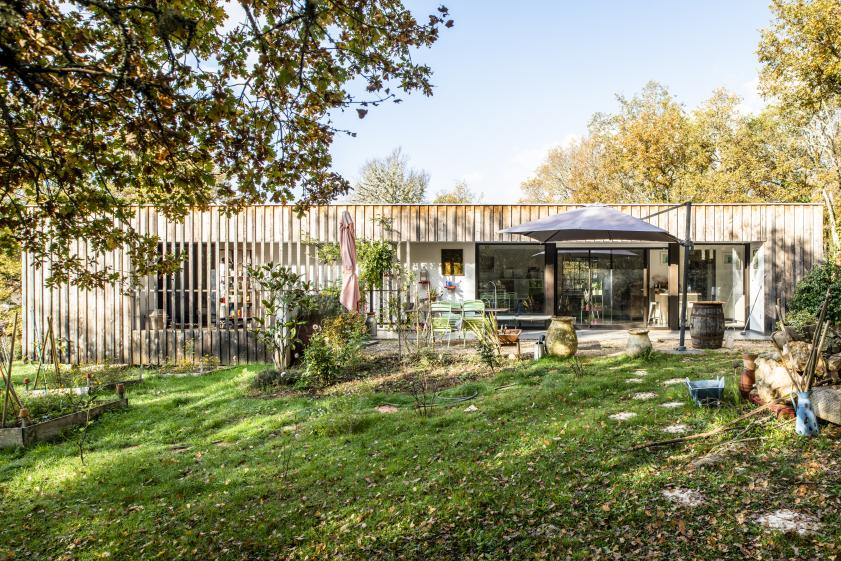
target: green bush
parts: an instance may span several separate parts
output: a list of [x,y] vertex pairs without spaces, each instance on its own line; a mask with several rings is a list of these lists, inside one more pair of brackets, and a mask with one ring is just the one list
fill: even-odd
[[366,333],[365,317],[361,314],[352,312],[347,312],[325,319],[312,335],[304,352],[305,372],[303,382],[310,387],[321,387],[333,384],[338,380],[340,370],[352,368],[358,363],[361,353],[362,344]]
[[[808,310],[802,310],[792,311],[790,307],[789,310],[786,314],[784,323],[788,327],[796,331],[805,334],[808,330],[808,328],[813,327],[816,321],[816,314]],[[778,329],[781,328],[778,321]]]
[[813,268],[796,286],[793,298],[788,307],[788,314],[797,314],[802,319],[804,313],[809,314],[815,319],[824,301],[828,287],[832,285],[832,299],[827,311],[827,318],[835,324],[841,324],[841,267],[831,262],[827,262]]
[[337,378],[339,365],[336,350],[330,345],[322,330],[318,330],[312,335],[304,352],[305,369],[302,381],[307,387],[321,387],[331,385]]

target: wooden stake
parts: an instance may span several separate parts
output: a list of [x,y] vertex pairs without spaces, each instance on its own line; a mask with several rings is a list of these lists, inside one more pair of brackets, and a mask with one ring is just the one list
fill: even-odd
[[17,331],[18,319],[18,314],[16,313],[13,326],[13,330],[11,334],[10,351],[8,357],[8,366],[6,372],[3,376],[5,387],[5,389],[2,412],[2,418],[0,421],[0,426],[5,426],[7,411],[10,398],[14,395],[14,399],[19,410],[21,405],[16,393],[13,392],[11,374],[12,376],[12,368],[14,353],[15,336]]
[[51,355],[52,361],[54,365],[56,382],[59,387],[63,387],[61,375],[59,359],[55,341],[54,329],[53,328],[52,315],[48,319],[48,326],[50,338]]

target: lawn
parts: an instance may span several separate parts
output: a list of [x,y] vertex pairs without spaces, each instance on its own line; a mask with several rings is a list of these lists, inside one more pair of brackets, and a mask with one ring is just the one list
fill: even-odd
[[[719,425],[750,408],[737,402],[731,353],[684,356],[662,355],[633,361],[619,357],[582,359],[587,371],[578,376],[567,362],[547,359],[510,366],[493,374],[457,362],[441,367],[453,374],[447,397],[478,395],[473,400],[435,408],[427,418],[413,410],[413,397],[398,384],[347,383],[322,396],[290,391],[273,396],[255,395],[248,385],[260,367],[238,367],[199,377],[152,378],[129,389],[130,409],[104,415],[88,433],[84,466],[80,461],[77,437],[31,449],[0,452],[0,559],[382,559],[703,558],[833,558],[841,553],[841,431],[831,426],[812,441],[795,436],[791,422],[766,417],[722,436],[686,445],[628,452],[628,446],[671,436],[663,428],[683,423],[691,433]],[[702,409],[688,403],[685,386],[663,384],[671,378],[728,375],[727,403],[720,409]],[[820,526],[812,535],[785,534],[762,528],[756,518],[784,507],[815,518]],[[671,501],[663,490],[697,490],[700,504],[688,507]],[[608,417],[621,411],[638,414],[622,422]],[[397,405],[396,413],[379,413],[376,405]],[[711,465],[693,468],[691,462],[706,455]],[[649,400],[633,399],[635,393],[655,392]],[[665,408],[662,403],[684,401],[683,407]]]

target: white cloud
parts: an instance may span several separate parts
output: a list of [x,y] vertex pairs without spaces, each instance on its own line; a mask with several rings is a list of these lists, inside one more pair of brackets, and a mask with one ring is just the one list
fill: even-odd
[[745,115],[756,114],[762,111],[768,105],[759,92],[759,79],[755,78],[742,84],[736,89],[736,93],[743,99],[737,108],[740,114]]

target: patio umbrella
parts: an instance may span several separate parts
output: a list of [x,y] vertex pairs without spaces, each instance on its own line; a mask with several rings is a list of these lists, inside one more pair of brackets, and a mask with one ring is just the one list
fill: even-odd
[[588,205],[577,209],[501,230],[501,233],[524,235],[545,243],[569,241],[594,240],[616,240],[679,243],[687,249],[684,253],[683,278],[680,320],[680,336],[678,350],[685,350],[685,338],[687,297],[691,220],[691,202],[680,205],[675,205],[654,214],[659,214],[683,207],[686,209],[686,238],[683,242],[668,232],[645,221],[623,213],[605,205],[598,204]]
[[340,299],[341,304],[349,311],[359,311],[359,307],[360,297],[358,276],[356,272],[356,266],[357,258],[355,244],[355,235],[353,219],[348,211],[344,211],[340,223],[340,245],[343,274],[343,284]]
[[665,230],[639,219],[604,205],[589,205],[584,207],[501,230],[502,233],[525,235],[541,242],[554,242],[588,240],[623,240],[669,242],[679,242],[678,239]]

